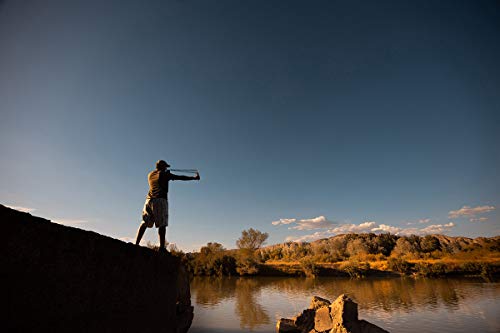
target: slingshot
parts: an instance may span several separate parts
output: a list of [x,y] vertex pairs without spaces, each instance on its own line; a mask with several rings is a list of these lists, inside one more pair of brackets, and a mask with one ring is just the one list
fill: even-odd
[[196,169],[170,169],[168,170],[176,172],[191,173],[198,173],[200,172]]

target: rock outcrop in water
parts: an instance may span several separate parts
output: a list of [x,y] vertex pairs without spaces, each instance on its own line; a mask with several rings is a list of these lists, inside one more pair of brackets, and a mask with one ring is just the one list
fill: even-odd
[[342,294],[332,303],[325,299],[316,296],[312,298],[310,307],[292,319],[280,319],[277,324],[276,330],[280,333],[388,333],[387,331],[379,327],[364,320],[359,320],[358,315],[357,304],[350,299],[347,295]]
[[147,248],[137,246],[91,232],[64,226],[0,205],[0,219],[3,235],[0,245],[2,277],[3,332],[146,332],[185,333],[189,329],[193,316],[188,277],[179,259],[169,254],[161,254]]

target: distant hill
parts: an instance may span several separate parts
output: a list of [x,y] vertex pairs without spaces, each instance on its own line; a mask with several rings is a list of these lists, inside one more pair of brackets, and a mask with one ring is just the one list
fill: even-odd
[[437,234],[431,235],[431,236],[438,239],[442,247],[446,247],[455,246],[461,248],[467,248],[473,246],[478,246],[482,248],[491,248],[496,247],[498,251],[500,247],[500,236],[490,237],[487,238],[485,237],[469,238],[461,236],[455,237]]
[[[425,236],[402,236],[390,235],[397,239],[415,237],[420,240],[426,237],[433,237],[437,239],[442,247],[455,246],[461,248],[466,248],[472,246],[484,247],[489,248],[496,245],[500,250],[500,236],[470,238],[462,236],[450,236],[439,234],[432,234]],[[365,239],[370,238],[378,238],[382,235],[389,235],[387,234],[379,234],[362,233],[358,234],[340,234],[328,238],[324,238],[310,242],[298,242],[305,244],[320,244],[329,243],[337,241],[346,242],[353,239],[361,238]],[[290,244],[294,242],[285,242],[277,244],[265,246],[263,249],[267,249],[286,244]]]
[[[415,237],[420,240],[426,237],[432,237],[437,238],[442,246],[446,246],[452,244],[456,244],[457,246],[464,247],[470,246],[474,244],[481,246],[490,246],[493,244],[500,244],[500,236],[490,237],[484,237],[470,238],[462,236],[450,236],[439,234],[430,234],[432,235],[421,236],[412,236]],[[377,239],[381,235],[388,235],[386,234],[377,234],[364,233],[360,234],[342,234],[323,239],[317,240],[311,243],[320,243],[326,240],[328,241],[348,239],[357,238],[355,235],[364,238],[369,237],[373,237],[374,234]],[[394,236],[397,238],[408,238],[413,237],[411,236]]]
[[381,234],[367,233],[360,234],[343,234],[310,242],[303,242],[299,243],[289,242],[266,246],[259,250],[263,261],[284,259],[297,260],[305,256],[314,255],[318,257],[323,256],[325,260],[333,262],[360,255],[406,255],[410,254],[421,255],[433,253],[443,255],[456,255],[462,253],[481,252],[500,253],[500,236],[471,238],[463,237],[455,237],[437,234],[422,236],[399,236],[385,233]]

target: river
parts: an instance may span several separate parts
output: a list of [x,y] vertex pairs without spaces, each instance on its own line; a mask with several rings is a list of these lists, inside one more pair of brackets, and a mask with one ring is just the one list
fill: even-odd
[[479,279],[419,279],[405,278],[377,279],[373,278],[357,280],[321,277],[316,279],[285,277],[219,278],[195,277],[190,284],[195,314],[190,333],[270,332],[274,332],[277,319],[284,317],[289,318],[307,308],[313,294],[332,300],[342,293],[348,294],[358,305],[360,319],[365,319],[393,333],[417,332],[422,333],[429,332],[500,332],[500,283],[486,283]]

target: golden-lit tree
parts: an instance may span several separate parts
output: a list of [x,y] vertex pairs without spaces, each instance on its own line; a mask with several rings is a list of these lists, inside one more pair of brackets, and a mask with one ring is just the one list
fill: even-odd
[[246,249],[254,251],[259,248],[264,244],[268,237],[268,233],[262,233],[261,231],[252,228],[242,231],[241,237],[237,240],[236,244],[239,249]]

